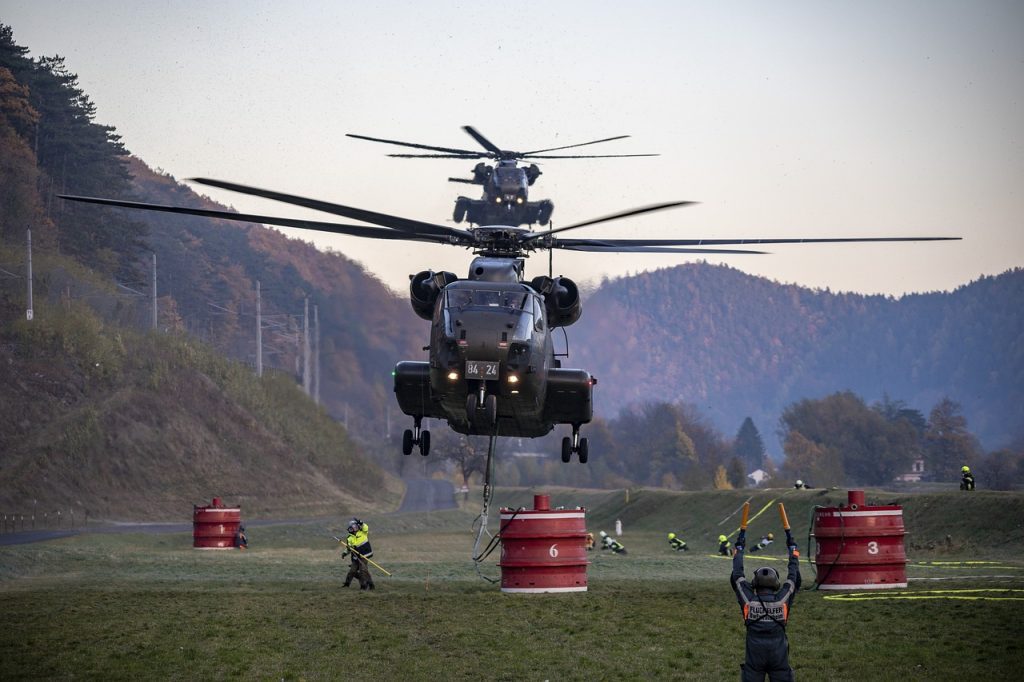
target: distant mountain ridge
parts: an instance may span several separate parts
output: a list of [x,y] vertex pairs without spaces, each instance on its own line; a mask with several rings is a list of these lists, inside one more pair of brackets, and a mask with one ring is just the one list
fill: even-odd
[[569,330],[572,354],[568,364],[587,368],[601,380],[595,390],[596,409],[610,417],[630,403],[665,400],[693,403],[725,433],[733,434],[748,414],[765,434],[774,432],[783,407],[797,400],[849,389],[872,402],[886,394],[926,413],[944,395],[962,404],[970,428],[991,449],[1024,435],[1024,269],[1015,269],[994,277],[985,277],[947,293],[914,294],[898,298],[831,292],[778,283],[731,268],[701,262],[605,281],[585,300],[583,318]]

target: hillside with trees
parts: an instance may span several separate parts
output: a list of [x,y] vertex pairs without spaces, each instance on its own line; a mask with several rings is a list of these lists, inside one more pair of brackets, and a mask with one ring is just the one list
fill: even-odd
[[[292,514],[349,504],[378,508],[397,503],[401,485],[366,458],[366,449],[295,386],[296,318],[301,319],[306,295],[335,319],[321,354],[329,377],[344,376],[344,385],[371,414],[384,409],[392,355],[407,352],[389,345],[404,335],[394,329],[400,302],[384,286],[339,254],[320,254],[308,244],[256,226],[219,227],[200,221],[149,222],[150,216],[70,204],[55,196],[62,192],[120,197],[205,201],[127,156],[113,128],[92,122],[96,110],[60,57],[30,59],[7,26],[0,25],[0,405],[0,502],[7,511],[58,505],[115,517],[154,518],[175,514],[218,493],[257,512]],[[258,379],[249,366],[225,358],[246,358],[240,339],[246,338],[251,359],[256,324],[243,332],[257,276],[266,279],[268,324],[283,339],[278,350],[268,330],[268,372]],[[153,252],[161,266],[158,330],[152,331],[149,277]],[[33,317],[27,320],[26,227],[33,231]],[[363,314],[360,299],[374,308]],[[364,411],[353,409],[354,423]]]
[[960,404],[973,429],[988,447],[1001,447],[1024,435],[1024,270],[1016,269],[995,277],[984,277],[949,293],[914,294],[898,298],[841,293],[781,284],[724,266],[695,263],[602,282],[585,302],[583,317],[570,331],[571,365],[590,368],[600,381],[595,391],[596,409],[611,416],[627,405],[655,400],[693,404],[719,428],[731,433],[747,414],[762,431],[771,434],[787,404],[808,398],[818,398],[839,391],[850,391],[874,402],[887,394],[899,397],[914,408],[927,410],[946,395]]
[[[344,444],[339,460],[357,468],[361,452],[391,471],[439,472],[447,463],[468,476],[482,471],[480,445],[434,424],[434,455],[424,460],[399,456],[397,436],[408,423],[392,399],[391,370],[398,359],[423,359],[429,324],[412,314],[405,293],[395,293],[341,252],[321,252],[310,243],[255,224],[73,204],[56,197],[63,192],[216,209],[225,208],[128,154],[114,128],[93,123],[95,108],[61,57],[30,58],[7,27],[0,24],[0,296],[6,309],[4,361],[12,383],[3,403],[17,405],[0,424],[0,471],[23,492],[47,478],[23,468],[51,441],[88,456],[67,466],[97,466],[97,477],[111,479],[131,452],[161,449],[159,442],[121,440],[120,410],[144,425],[148,416],[130,410],[155,398],[144,391],[167,391],[161,409],[185,425],[185,408],[196,407],[201,446],[217,451],[223,476],[241,472],[228,461],[249,461],[240,447],[271,448],[260,457],[281,458],[298,432],[225,431],[205,422],[207,410],[232,387],[257,397],[268,386],[241,382],[256,366],[256,284],[260,283],[264,381],[303,384],[309,396],[272,384],[283,403],[266,412],[238,398],[230,418],[249,425],[319,400],[324,412],[302,412],[313,424],[329,415],[346,426],[304,450],[311,472],[322,464],[342,489],[343,472],[322,459],[332,439]],[[960,460],[989,462],[1010,481],[1019,479],[1016,457],[1024,440],[1024,269],[984,278],[951,292],[891,297],[836,293],[777,283],[723,266],[695,263],[603,282],[585,299],[582,319],[568,330],[572,355],[564,365],[585,367],[598,377],[595,421],[584,429],[593,453],[588,466],[565,466],[557,459],[559,430],[546,440],[501,443],[500,485],[564,484],[612,487],[637,484],[678,488],[742,487],[751,468],[773,469],[786,456],[783,472],[824,481],[870,483],[892,477],[920,453],[942,472]],[[108,348],[120,369],[101,391],[38,389],[33,372],[65,387],[89,383],[74,371],[90,372],[81,339],[91,348]],[[38,269],[37,309],[77,323],[41,319],[38,332],[14,321],[25,314],[24,228],[31,227]],[[139,490],[181,485],[170,475],[151,478],[127,476]],[[67,441],[61,430],[38,431],[49,409],[81,440]],[[164,378],[153,385],[154,373],[209,391],[191,401],[187,389]],[[170,360],[203,353],[202,369]],[[175,451],[191,447],[184,434],[168,434]],[[1006,448],[1004,459],[984,460],[982,448]],[[155,271],[157,320],[154,334],[151,278]],[[235,361],[213,370],[213,355]],[[239,447],[217,448],[218,439],[236,441]],[[304,352],[307,327],[313,352]],[[514,451],[543,456],[511,458]]]

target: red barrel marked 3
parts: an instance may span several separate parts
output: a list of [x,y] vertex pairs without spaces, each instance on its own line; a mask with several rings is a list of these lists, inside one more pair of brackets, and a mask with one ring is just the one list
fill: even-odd
[[848,492],[848,502],[846,506],[815,509],[813,525],[813,534],[816,540],[815,562],[818,576],[818,589],[826,590],[907,588],[906,567],[907,561],[904,545],[905,532],[902,507],[895,505],[871,506],[865,504],[864,491],[852,490]]
[[516,510],[501,508],[501,525],[501,591],[508,593],[540,593],[583,592],[587,590],[587,574],[585,509],[551,509],[549,495],[535,495],[533,510]]
[[226,507],[222,505],[220,498],[213,498],[212,504],[208,506],[193,506],[194,549],[233,549],[240,524],[241,524],[240,507]]

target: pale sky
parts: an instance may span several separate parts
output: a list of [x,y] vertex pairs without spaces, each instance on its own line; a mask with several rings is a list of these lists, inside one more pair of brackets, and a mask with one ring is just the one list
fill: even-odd
[[[171,2],[2,0],[0,17],[34,56],[61,54],[97,107],[97,122],[115,126],[132,154],[180,179],[202,175],[434,222],[449,222],[456,195],[478,196],[480,188],[446,182],[447,176],[467,176],[475,161],[386,158],[402,149],[346,138],[348,132],[440,146],[476,148],[459,127],[470,123],[501,147],[528,151],[628,133],[632,138],[585,149],[594,153],[661,153],[657,158],[547,161],[530,197],[555,201],[555,227],[662,200],[696,200],[699,206],[579,230],[565,236],[742,238],[892,236],[963,236],[962,242],[827,246],[772,246],[772,255],[706,257],[775,280],[840,291],[895,294],[952,288],[1024,263],[1024,4],[1018,1],[698,2]],[[446,269],[464,277],[471,255],[451,247],[366,240],[283,230],[352,256],[398,291],[406,291],[409,272]],[[696,256],[557,253],[555,271],[582,280],[676,265]],[[196,189],[244,212],[329,219],[324,215],[195,185]],[[535,256],[527,275],[546,273],[546,258]]]

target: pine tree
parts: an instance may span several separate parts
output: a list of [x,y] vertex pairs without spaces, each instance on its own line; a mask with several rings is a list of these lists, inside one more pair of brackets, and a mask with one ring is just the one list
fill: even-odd
[[748,473],[762,467],[765,454],[765,447],[759,432],[750,417],[745,417],[737,434],[733,450],[736,457],[740,459],[746,467]]

